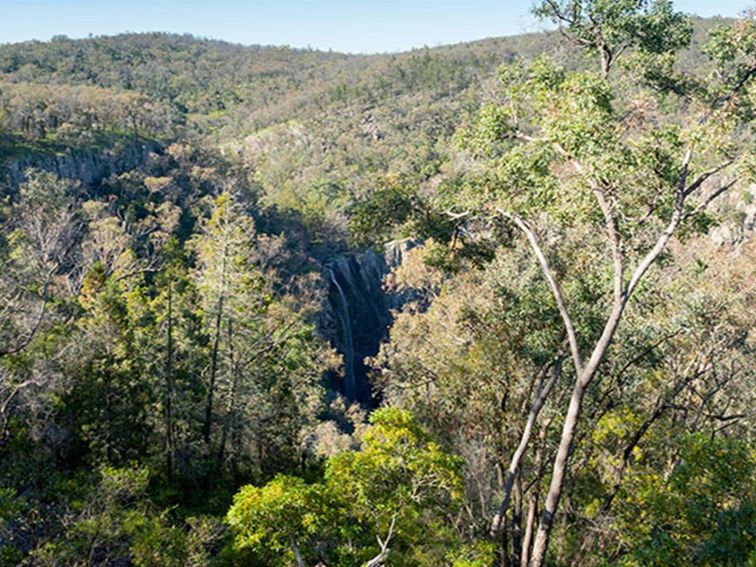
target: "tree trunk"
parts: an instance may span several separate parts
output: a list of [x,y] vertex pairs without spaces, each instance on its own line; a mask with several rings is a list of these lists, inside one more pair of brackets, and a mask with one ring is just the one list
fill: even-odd
[[297,544],[293,537],[289,536],[290,541],[295,557],[298,567],[306,567],[304,562]]
[[601,73],[603,78],[606,79],[609,77],[610,72],[613,61],[614,55],[611,49],[606,45],[602,45],[600,49],[600,55]]
[[365,567],[379,567],[383,565],[389,553],[389,548],[388,546],[392,538],[398,511],[393,514],[386,539],[382,540],[380,536],[376,536],[378,542],[380,547],[380,553],[365,563]]
[[[533,538],[538,510],[538,503],[540,499],[541,485],[544,457],[546,446],[548,432],[553,421],[554,416],[542,423],[538,439],[533,466],[536,476],[532,483],[532,492],[530,499],[525,529],[523,538],[520,563],[520,567],[528,567]],[[562,398],[560,395],[557,405],[561,402]]]
[[530,498],[524,533],[521,550],[520,561],[520,567],[528,567],[530,548],[532,541],[533,530],[535,525],[537,506],[538,495],[537,491]]
[[203,438],[206,445],[209,449],[212,423],[213,400],[218,366],[218,358],[225,293],[226,253],[224,249],[221,274],[220,292],[217,309],[215,325],[215,331],[211,356],[211,363],[210,378],[206,400],[205,413],[205,417],[203,429]]
[[493,535],[500,531],[502,523],[508,508],[515,480],[521,459],[525,453],[531,437],[534,425],[545,402],[561,372],[562,357],[552,366],[552,375],[549,381],[544,385],[542,376],[524,429],[518,446],[511,460],[505,476],[504,487],[504,497],[493,519],[491,527],[491,534]]
[[165,372],[165,416],[166,438],[166,468],[168,481],[173,481],[175,443],[174,436],[173,413],[172,403],[174,394],[173,344],[173,311],[172,304],[173,286],[171,282],[168,289],[167,337]]
[[512,567],[516,567],[521,554],[522,544],[522,477],[519,473],[517,476],[513,493],[514,501],[512,519],[512,527],[511,531],[512,537],[512,555],[510,563]]
[[233,341],[233,328],[231,319],[228,320],[228,338],[229,344],[228,349],[229,361],[232,371],[232,382],[226,406],[226,413],[223,425],[220,444],[218,452],[218,468],[221,469],[225,454],[226,445],[232,421],[235,419],[235,399],[238,387],[239,377],[240,372],[238,366],[238,362],[234,354]]
[[545,559],[545,555],[555,515],[566,476],[569,458],[587,387],[595,376],[599,366],[606,354],[623,313],[626,302],[623,297],[619,302],[615,303],[601,336],[597,342],[588,362],[576,381],[571,397],[567,414],[565,418],[559,445],[554,462],[552,477],[536,535],[531,563],[532,567],[541,567]]

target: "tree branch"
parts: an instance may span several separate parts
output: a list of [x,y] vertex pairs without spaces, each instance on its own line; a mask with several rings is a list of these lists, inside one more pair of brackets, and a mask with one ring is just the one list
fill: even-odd
[[530,440],[534,425],[543,406],[558,378],[561,374],[561,366],[564,356],[560,355],[555,362],[546,367],[545,371],[552,370],[550,380],[544,384],[545,376],[541,376],[535,398],[532,403],[531,409],[517,449],[513,455],[506,475],[503,499],[492,521],[490,532],[493,537],[501,530],[504,517],[507,511],[520,461],[524,455]]
[[705,200],[692,210],[683,215],[683,220],[696,215],[706,209],[715,199],[735,185],[740,179],[738,176],[729,182],[721,186],[706,198]]
[[0,350],[0,358],[16,354],[24,349],[29,345],[39,329],[44,318],[49,300],[48,288],[53,274],[55,270],[53,269],[47,273],[43,287],[43,302],[38,315],[31,329],[27,332],[25,337],[15,346],[7,349]]
[[684,196],[687,197],[697,190],[709,177],[721,171],[732,164],[734,160],[729,160],[700,174],[684,191]]
[[510,220],[525,234],[534,253],[540,265],[544,276],[552,292],[565,327],[573,361],[578,375],[582,372],[583,364],[578,345],[577,336],[570,316],[557,281],[534,233],[528,223],[518,215],[509,212],[494,206],[493,209],[502,216]]
[[381,540],[380,536],[376,536],[381,549],[378,555],[377,555],[365,563],[364,567],[378,567],[382,565],[387,557],[390,550],[389,550],[388,546],[392,538],[398,511],[395,511],[392,517],[387,536],[385,540]]

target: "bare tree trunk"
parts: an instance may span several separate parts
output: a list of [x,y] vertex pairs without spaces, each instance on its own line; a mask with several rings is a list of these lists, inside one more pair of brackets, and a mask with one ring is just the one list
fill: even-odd
[[242,435],[240,427],[236,427],[231,429],[231,444],[235,449],[231,455],[231,466],[230,466],[232,478],[235,482],[239,477],[239,466]]
[[540,567],[543,563],[554,518],[559,502],[567,470],[568,462],[586,390],[594,376],[610,345],[624,310],[625,300],[615,304],[602,333],[587,364],[578,378],[573,389],[558,448],[554,463],[551,482],[539,523],[533,548],[533,555],[531,563],[534,567]]
[[226,255],[225,250],[222,261],[221,282],[221,286],[217,309],[215,324],[215,331],[211,356],[211,369],[205,408],[205,417],[203,429],[203,438],[206,446],[210,447],[210,441],[212,422],[213,401],[218,365],[218,358],[225,294]]
[[538,493],[537,491],[529,498],[529,504],[521,550],[520,559],[520,567],[528,567],[530,549],[532,541],[533,530],[535,526],[535,522],[537,507]]
[[534,460],[534,469],[536,473],[536,477],[532,483],[533,491],[531,495],[524,536],[522,544],[520,564],[521,567],[528,567],[534,532],[540,496],[540,490],[544,457],[544,453],[548,431],[554,418],[553,417],[542,423],[535,455]]
[[40,328],[46,314],[47,306],[50,300],[48,291],[50,282],[54,273],[55,269],[48,271],[43,287],[42,302],[39,313],[32,327],[20,341],[16,346],[0,348],[0,358],[20,352],[26,348],[31,342]]
[[239,373],[238,362],[235,357],[233,345],[233,331],[232,320],[228,320],[229,361],[232,371],[232,382],[226,406],[226,413],[223,425],[221,439],[218,454],[218,466],[220,471],[225,454],[225,450],[229,432],[231,427],[231,423],[235,416],[235,399],[237,391],[239,379]]
[[518,468],[521,460],[526,450],[532,434],[533,427],[544,404],[556,381],[561,372],[561,356],[553,366],[551,377],[545,385],[542,376],[519,444],[511,460],[510,465],[506,473],[504,484],[504,497],[492,521],[491,530],[492,535],[499,532],[508,507]]
[[553,467],[552,477],[533,547],[532,566],[539,567],[543,564],[554,519],[566,475],[569,457],[587,388],[594,377],[609,347],[620,322],[626,305],[637,285],[665,248],[683,218],[682,210],[685,198],[685,181],[690,155],[688,151],[684,159],[676,206],[669,223],[654,245],[638,264],[627,285],[623,290],[622,261],[618,237],[613,219],[600,191],[598,191],[599,202],[607,220],[607,231],[612,245],[615,267],[614,302],[602,332],[593,349],[587,364],[583,366],[579,351],[576,346],[577,338],[559,288],[535,236],[528,224],[518,217],[508,215],[525,233],[548,281],[563,318],[572,349],[577,376],[570,401]]
[[166,449],[166,469],[169,482],[173,480],[175,443],[174,436],[173,411],[172,404],[174,393],[173,345],[173,309],[172,304],[173,286],[170,282],[168,290],[167,337],[165,374],[165,405]]

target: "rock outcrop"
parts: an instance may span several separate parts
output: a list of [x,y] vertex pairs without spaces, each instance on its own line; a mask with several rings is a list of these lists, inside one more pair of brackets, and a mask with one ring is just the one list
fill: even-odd
[[752,184],[740,193],[734,193],[726,196],[721,203],[717,203],[718,212],[725,217],[724,222],[712,230],[710,234],[711,239],[718,245],[727,245],[736,246],[751,239],[756,231],[756,184]]
[[1,164],[5,178],[12,189],[24,181],[26,169],[35,168],[55,173],[62,178],[75,179],[86,185],[94,185],[114,174],[119,174],[138,167],[146,161],[151,153],[159,151],[160,147],[158,142],[141,142],[121,143],[109,148],[70,150],[62,154],[30,153],[24,156],[5,159]]

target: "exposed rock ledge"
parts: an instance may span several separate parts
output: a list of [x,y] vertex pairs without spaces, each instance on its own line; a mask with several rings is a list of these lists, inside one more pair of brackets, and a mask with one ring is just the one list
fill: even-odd
[[119,174],[139,166],[145,162],[151,153],[159,151],[161,145],[152,141],[140,141],[138,142],[119,143],[110,148],[72,150],[60,155],[33,153],[24,156],[5,159],[2,163],[4,176],[12,188],[17,187],[25,178],[25,171],[30,168],[36,168],[55,173],[62,178],[75,179],[86,185],[94,185],[113,174]]

